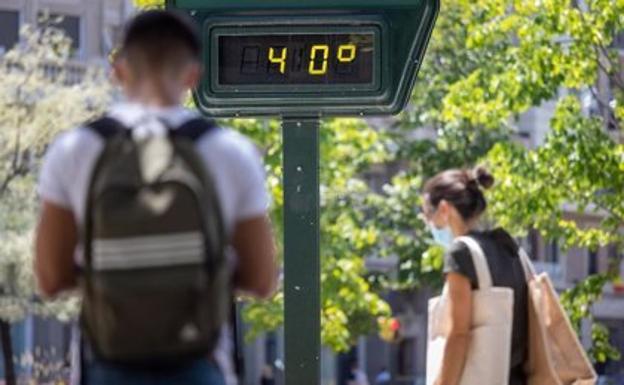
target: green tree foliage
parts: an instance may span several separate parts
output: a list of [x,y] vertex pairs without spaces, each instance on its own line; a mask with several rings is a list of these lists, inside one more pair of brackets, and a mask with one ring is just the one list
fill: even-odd
[[[622,201],[622,154],[621,135],[624,99],[624,69],[611,42],[624,28],[624,1],[516,1],[488,0],[474,1],[457,0],[442,3],[442,9],[420,77],[426,80],[416,84],[410,110],[402,116],[401,123],[393,132],[400,148],[398,159],[408,166],[402,182],[413,185],[412,194],[420,188],[419,179],[450,167],[464,167],[486,161],[499,183],[490,195],[490,221],[501,225],[521,237],[530,229],[538,229],[546,239],[557,239],[566,247],[585,247],[592,249],[614,244],[621,254]],[[415,284],[427,276],[436,280],[440,261],[433,257],[435,248],[426,252],[421,232],[408,232],[409,227],[419,229],[418,222],[407,219],[393,222],[400,227],[396,239],[409,246],[407,250],[392,248],[401,255],[403,277],[409,277],[403,284]],[[530,108],[559,97],[561,90],[570,89],[572,96],[560,99],[545,143],[533,151],[513,142],[518,116]],[[601,299],[604,284],[618,276],[619,260],[613,260],[608,274],[590,278],[561,297],[578,330],[583,319],[592,319],[591,305]],[[593,323],[591,356],[599,362],[620,357],[618,351],[608,344],[608,331],[601,325]],[[571,207],[581,213],[596,213],[600,219],[595,226],[581,226],[568,215]],[[590,117],[581,105],[580,93],[590,96],[598,107],[598,114]],[[418,135],[414,130],[423,127],[433,129],[435,136]],[[410,213],[404,209],[399,216],[409,219]],[[435,273],[431,275],[423,275],[423,267]],[[596,87],[600,79],[603,89]]]
[[458,1],[444,1],[412,97],[407,110],[390,130],[392,141],[397,148],[395,160],[404,170],[394,177],[376,206],[380,207],[378,216],[374,218],[385,230],[388,242],[383,246],[382,254],[399,256],[399,278],[388,283],[390,287],[408,290],[417,289],[425,285],[439,286],[442,281],[442,256],[440,248],[430,248],[430,236],[418,214],[420,193],[423,181],[444,169],[469,167],[477,163],[492,147],[495,143],[508,141],[512,130],[508,124],[492,127],[463,120],[446,119],[444,115],[446,99],[454,87],[472,73],[489,65],[495,48],[485,47],[481,49],[467,45],[471,33],[466,26],[474,22],[469,14],[470,3]]
[[488,60],[451,87],[445,98],[442,114],[446,121],[465,121],[490,127],[505,125],[510,117],[544,101],[556,97],[560,87],[578,88],[595,83],[599,68],[597,54],[594,50],[607,47],[617,30],[618,18],[621,18],[621,1],[587,1],[585,10],[576,6],[576,2],[561,0],[544,1],[489,1],[465,2],[465,9],[469,17],[467,46],[480,51],[486,49],[490,54]]
[[[321,181],[322,203],[321,227],[322,333],[322,341],[337,352],[347,350],[356,340],[358,336],[374,332],[377,327],[376,318],[390,316],[389,307],[372,289],[365,277],[364,259],[376,245],[379,238],[379,230],[367,221],[367,202],[375,192],[358,176],[373,164],[382,163],[387,157],[384,136],[358,119],[335,119],[324,122],[321,132]],[[264,150],[269,183],[274,201],[272,216],[279,230],[278,237],[281,241],[282,205],[281,135],[278,121],[243,120],[235,119],[228,123],[255,140]],[[245,319],[252,327],[250,338],[263,331],[275,329],[283,323],[283,295],[280,291],[270,302],[253,303],[246,308]]]
[[[442,120],[448,124],[479,126],[495,130],[510,126],[517,115],[548,100],[557,99],[561,90],[571,89],[571,96],[560,99],[544,144],[533,150],[509,143],[497,143],[486,159],[499,183],[490,196],[492,218],[520,236],[532,228],[539,230],[546,238],[559,240],[564,247],[578,246],[593,249],[613,244],[622,252],[621,226],[624,197],[622,193],[623,172],[620,138],[624,84],[624,72],[616,50],[610,47],[614,37],[624,29],[624,1],[591,0],[582,2],[551,0],[547,1],[458,1],[466,13],[467,47],[478,52],[486,52],[487,62],[481,64],[451,85],[444,97],[440,114]],[[575,325],[579,326],[582,318],[591,318],[591,304],[600,299],[604,282],[617,277],[619,260],[614,260],[612,269],[603,277],[593,277],[562,297]],[[592,351],[594,359],[601,362],[619,357],[618,353],[608,345],[606,329],[597,324],[593,329],[594,345]],[[597,214],[600,219],[595,225],[581,226],[568,215],[570,211]],[[589,117],[578,96],[582,93],[590,95],[598,107],[598,114]]]
[[[611,244],[621,244],[623,240],[619,230],[623,223],[624,205],[620,191],[624,186],[624,147],[613,140],[607,132],[602,119],[583,116],[579,102],[573,97],[567,97],[560,102],[551,124],[551,130],[544,144],[533,151],[528,151],[523,147],[512,144],[499,144],[490,152],[488,160],[500,183],[491,195],[493,203],[492,212],[502,225],[519,233],[525,232],[529,224],[568,247],[578,246],[592,249]],[[564,213],[564,204],[574,204],[573,210],[583,213],[589,212],[598,213],[601,219],[597,226],[581,227]]]
[[[570,96],[560,102],[551,124],[552,130],[542,146],[532,151],[510,144],[499,144],[489,153],[488,160],[500,183],[492,193],[492,214],[503,225],[521,235],[530,227],[537,229],[549,238],[558,240],[566,248],[576,246],[594,250],[611,244],[621,253],[623,241],[620,229],[624,225],[622,191],[624,180],[623,146],[612,139],[605,130],[605,123],[602,119],[585,117],[581,112],[579,101]],[[592,319],[591,305],[602,298],[603,286],[610,280],[619,279],[620,258],[614,258],[606,274],[591,277],[561,297],[575,325],[579,330],[581,319]],[[608,332],[600,325],[594,324],[594,338],[593,357],[599,362],[619,358],[619,353],[608,345]],[[586,214],[593,214],[600,218],[595,225],[581,226],[569,215],[570,211]]]

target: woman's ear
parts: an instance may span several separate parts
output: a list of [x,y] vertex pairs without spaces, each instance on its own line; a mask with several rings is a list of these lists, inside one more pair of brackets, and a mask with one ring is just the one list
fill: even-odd
[[449,210],[450,208],[448,202],[442,199],[438,204],[432,217],[432,222],[438,227],[446,227],[449,223]]
[[441,217],[448,218],[449,212],[450,206],[449,208],[449,203],[445,200],[441,200],[438,205],[437,210]]

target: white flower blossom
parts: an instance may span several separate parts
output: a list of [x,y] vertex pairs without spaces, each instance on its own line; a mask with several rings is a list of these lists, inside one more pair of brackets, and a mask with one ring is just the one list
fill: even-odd
[[103,68],[75,63],[71,59],[71,43],[60,31],[53,28],[42,30],[27,26],[22,29],[20,42],[11,50],[0,56],[0,149],[0,319],[15,323],[30,314],[55,317],[62,321],[68,321],[76,316],[79,306],[79,299],[75,296],[67,296],[51,302],[44,302],[38,297],[33,270],[33,237],[37,208],[36,183],[38,171],[47,146],[59,132],[73,127],[103,112],[113,93]]

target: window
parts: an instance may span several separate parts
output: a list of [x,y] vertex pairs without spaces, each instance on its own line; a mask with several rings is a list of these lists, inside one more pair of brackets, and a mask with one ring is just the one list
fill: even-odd
[[19,13],[15,11],[0,10],[0,54],[9,50],[18,42],[19,38]]
[[525,248],[525,250],[529,255],[532,260],[539,260],[540,254],[540,250],[539,246],[540,236],[538,231],[534,229],[531,229],[528,234],[521,246]]
[[612,44],[614,48],[624,49],[624,32],[620,32],[620,33],[616,35],[614,39]]
[[273,365],[278,359],[278,343],[277,339],[278,337],[275,332],[270,332],[266,334],[265,347],[265,365]]
[[609,260],[614,260],[619,259],[620,256],[619,253],[617,245],[612,244],[611,246],[610,244],[607,250],[608,252],[608,256]]
[[39,15],[39,27],[53,27],[62,30],[72,41],[72,47],[75,52],[79,52],[81,45],[81,26],[80,17],[53,13],[41,12]]
[[399,377],[405,377],[410,378],[416,375],[416,366],[417,362],[416,351],[416,338],[406,338],[399,343],[398,352],[397,373]]
[[559,261],[559,256],[560,252],[559,245],[557,240],[553,240],[555,241],[552,241],[547,244],[546,257],[546,262],[554,263],[558,263]]
[[589,250],[588,261],[588,274],[590,275],[594,275],[598,273],[598,255],[597,251],[595,251]]

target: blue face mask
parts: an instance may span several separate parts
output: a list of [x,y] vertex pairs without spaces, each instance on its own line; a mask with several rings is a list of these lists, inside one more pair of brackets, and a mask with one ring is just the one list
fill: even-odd
[[434,241],[445,249],[449,248],[453,242],[454,236],[449,226],[439,229],[434,225],[430,225],[430,228]]

